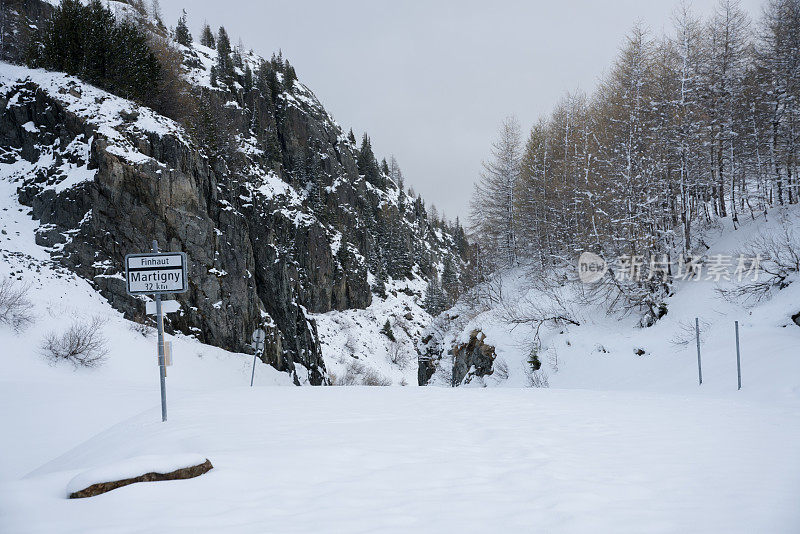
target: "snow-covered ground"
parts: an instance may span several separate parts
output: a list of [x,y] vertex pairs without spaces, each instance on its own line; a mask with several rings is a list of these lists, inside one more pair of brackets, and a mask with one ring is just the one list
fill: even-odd
[[[426,284],[421,278],[405,281],[391,281],[386,284],[387,295],[385,299],[373,295],[373,303],[366,310],[346,310],[314,315],[326,364],[332,383],[336,385],[374,385],[378,383],[386,385],[417,385],[417,355],[415,344],[433,318],[421,308],[421,302]],[[389,321],[389,333],[393,338],[381,331]]]
[[[366,532],[370,531],[477,532],[800,532],[800,356],[800,329],[789,318],[800,309],[800,285],[792,284],[768,301],[749,309],[719,298],[709,283],[684,283],[669,301],[669,314],[652,329],[636,329],[633,318],[612,319],[585,309],[581,326],[547,331],[543,338],[558,362],[543,358],[552,388],[322,388],[270,387],[292,384],[288,375],[257,364],[254,389],[248,387],[252,357],[203,345],[188,337],[172,335],[174,365],[167,370],[169,421],[161,423],[154,336],[143,337],[84,281],[50,263],[47,252],[33,242],[36,224],[16,201],[15,185],[6,179],[11,171],[0,166],[0,276],[29,286],[35,322],[19,334],[0,324],[0,532]],[[392,363],[392,345],[379,329],[387,319],[404,349],[426,319],[412,298],[400,293],[394,300],[377,300],[370,309],[318,315],[328,368],[342,377],[353,360],[364,362],[395,383],[416,386],[414,362]],[[129,477],[131,462],[156,468],[186,457],[211,459],[215,469],[195,479],[130,485],[96,497],[74,500],[64,498],[71,482],[104,473]],[[108,359],[94,370],[49,364],[38,349],[45,335],[100,316],[109,349]],[[466,327],[482,327],[509,368],[509,378],[485,380],[486,385],[524,386],[524,328],[510,329],[488,311]],[[696,315],[703,320],[704,385],[696,385],[696,355],[692,343],[679,344]],[[728,252],[764,224],[752,222],[736,232],[723,229],[711,251]],[[733,320],[742,324],[743,391],[736,387]]]
[[[171,405],[171,420],[161,424],[157,406],[112,427],[19,480],[5,481],[0,488],[0,514],[4,532],[488,532],[723,532],[728,533],[797,532],[800,522],[800,457],[796,449],[800,435],[795,410],[752,402],[681,395],[541,389],[345,388],[237,388],[177,398]],[[191,452],[210,459],[215,469],[192,480],[135,484],[93,498],[70,500],[64,498],[69,481],[85,470],[119,462],[144,455],[172,455]]]

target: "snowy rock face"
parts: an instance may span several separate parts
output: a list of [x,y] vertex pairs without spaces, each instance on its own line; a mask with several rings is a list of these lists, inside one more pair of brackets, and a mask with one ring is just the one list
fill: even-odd
[[[424,281],[435,274],[447,255],[459,269],[462,263],[452,234],[429,225],[422,200],[410,198],[383,173],[384,184],[371,184],[358,172],[356,148],[308,89],[295,81],[290,89],[268,98],[240,87],[213,90],[206,83],[214,51],[200,45],[184,49],[188,80],[225,114],[217,119],[235,149],[228,160],[211,159],[184,128],[170,119],[66,75],[28,69],[4,63],[0,69],[0,177],[18,183],[19,199],[41,223],[36,242],[49,248],[52,257],[91,282],[117,308],[131,318],[142,316],[144,304],[126,294],[122,273],[124,254],[149,251],[153,240],[157,240],[162,250],[185,251],[190,259],[189,292],[178,296],[181,311],[168,317],[166,329],[194,335],[201,341],[231,350],[245,350],[252,330],[261,325],[270,334],[263,360],[312,384],[326,383],[327,375],[313,314],[368,307],[374,292],[383,293],[388,267],[387,246],[404,265],[390,276]],[[277,133],[275,149],[268,155],[259,139],[258,129]],[[255,64],[262,59],[249,53],[244,61]],[[299,171],[298,161],[313,162]]]
[[453,372],[452,378],[454,386],[464,383],[469,383],[474,376],[480,377],[492,374],[493,371],[492,366],[496,356],[494,347],[484,342],[486,335],[478,330],[474,330],[470,333],[468,342],[456,345],[452,350],[454,359]]
[[0,10],[0,17],[2,17],[4,39],[0,39],[0,60],[7,61],[20,61],[28,48],[31,27],[37,27],[45,21],[53,11],[53,4],[42,0],[3,0]]

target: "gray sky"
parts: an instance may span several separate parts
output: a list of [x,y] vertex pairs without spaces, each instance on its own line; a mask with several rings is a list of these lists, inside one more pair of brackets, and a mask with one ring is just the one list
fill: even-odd
[[[395,154],[408,184],[451,217],[467,218],[470,194],[499,125],[507,115],[516,115],[525,130],[551,109],[565,92],[580,89],[590,93],[613,59],[627,32],[640,19],[656,34],[671,28],[670,17],[678,1],[631,0],[609,1],[572,0],[522,1],[365,1],[346,0],[328,1],[160,0],[166,23],[173,27],[182,7],[187,9],[190,27],[196,37],[205,18],[214,29],[223,24],[235,44],[240,37],[245,46],[266,57],[280,48],[296,69],[299,79],[313,91],[346,132],[351,126],[358,137],[368,131],[378,158]],[[693,11],[704,16],[712,12],[715,0],[693,0]],[[760,0],[743,0],[742,5],[753,15],[760,14]]]

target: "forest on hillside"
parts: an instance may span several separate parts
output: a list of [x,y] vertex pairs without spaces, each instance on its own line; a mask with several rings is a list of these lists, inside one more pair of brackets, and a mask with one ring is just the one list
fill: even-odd
[[[630,30],[617,56],[593,94],[569,93],[532,127],[526,138],[514,117],[504,122],[473,198],[471,208],[474,236],[481,249],[479,265],[484,278],[509,268],[524,266],[532,278],[562,285],[574,279],[574,261],[583,250],[597,253],[609,263],[609,272],[595,285],[578,287],[583,299],[602,302],[611,311],[641,313],[643,325],[650,325],[667,311],[664,299],[670,295],[673,282],[696,273],[707,247],[702,231],[727,217],[736,229],[742,218],[766,218],[768,207],[798,203],[800,192],[797,170],[800,127],[800,0],[767,0],[760,18],[752,21],[736,0],[720,0],[711,16],[702,21],[684,4],[674,10],[671,33],[657,36],[640,24]],[[774,242],[771,256],[765,243],[761,268],[774,273],[760,288],[744,288],[742,292],[763,291],[782,283],[788,273],[798,270],[797,256]],[[790,228],[782,240],[797,240]]]

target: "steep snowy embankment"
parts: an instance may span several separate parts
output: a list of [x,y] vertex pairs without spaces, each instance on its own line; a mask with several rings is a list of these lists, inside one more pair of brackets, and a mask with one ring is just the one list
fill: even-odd
[[[28,287],[28,298],[32,304],[33,323],[17,334],[10,326],[0,324],[0,363],[4,370],[0,377],[0,412],[4,427],[0,435],[0,479],[19,477],[92,435],[126,418],[159,404],[158,374],[155,335],[151,328],[147,338],[134,329],[135,324],[122,318],[87,282],[50,261],[48,253],[35,243],[34,232],[39,225],[29,217],[28,208],[18,205],[14,183],[0,178],[0,280],[13,280],[18,287]],[[168,400],[175,400],[189,394],[206,390],[249,385],[252,356],[232,353],[200,343],[188,337],[167,335],[173,343],[174,365],[168,368]],[[101,318],[100,333],[107,341],[108,354],[105,362],[95,369],[77,369],[65,362],[53,365],[43,356],[40,346],[49,333],[61,334],[74,323],[88,324],[95,318]],[[291,384],[291,376],[258,362],[256,384]]]
[[[541,349],[538,354],[551,388],[656,391],[682,394],[721,395],[772,400],[800,399],[800,327],[791,320],[800,310],[800,283],[794,282],[751,307],[725,298],[717,291],[721,287],[730,287],[730,283],[705,280],[705,269],[702,280],[677,281],[673,296],[666,300],[668,313],[651,328],[640,328],[633,316],[608,316],[600,307],[566,304],[567,312],[581,325],[548,323],[541,327]],[[446,345],[465,338],[470,331],[480,328],[486,335],[485,342],[496,347],[497,359],[508,365],[508,379],[494,375],[473,381],[471,385],[506,386],[524,386],[528,384],[527,362],[534,333],[533,326],[510,324],[505,320],[509,309],[523,315],[532,303],[542,304],[546,298],[540,291],[528,289],[524,273],[514,273],[503,280],[504,302],[448,331]],[[744,221],[738,230],[722,225],[705,231],[710,248],[705,254],[708,260],[718,255],[733,256],[730,273],[736,268],[738,250],[758,234],[779,235],[783,219],[790,228],[800,228],[800,210],[793,207],[770,212],[768,220]],[[737,392],[736,351],[734,321],[739,321],[743,388]],[[696,316],[700,320],[703,385],[698,387],[697,354],[694,329]],[[452,365],[451,357],[445,355],[433,383],[448,384],[447,368]],[[450,322],[453,326],[467,314],[457,307],[450,315],[462,314],[460,318]]]

